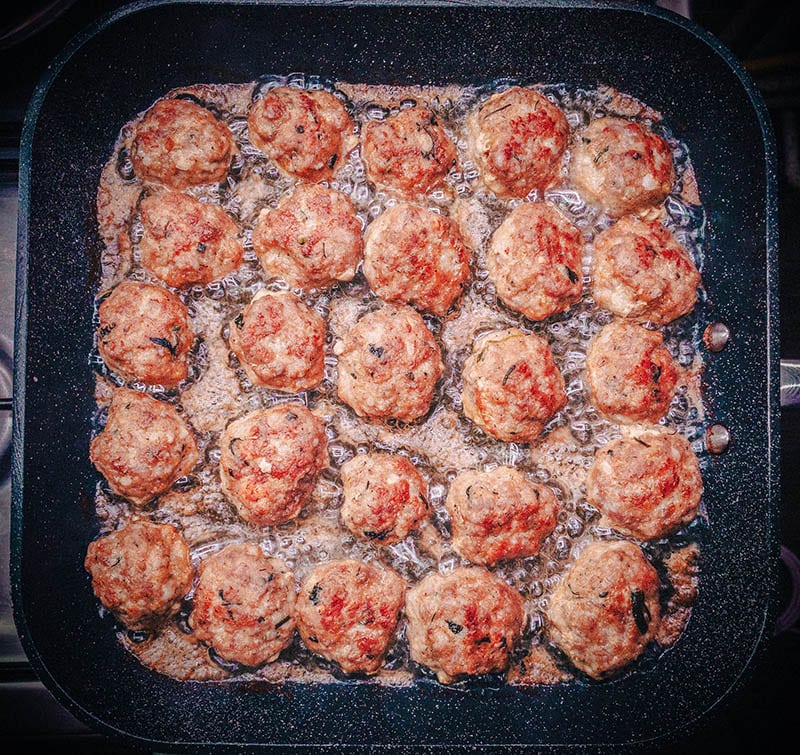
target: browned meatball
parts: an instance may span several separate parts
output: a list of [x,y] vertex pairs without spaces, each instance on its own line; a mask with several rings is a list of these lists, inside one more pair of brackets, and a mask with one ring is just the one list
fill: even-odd
[[284,174],[314,182],[330,179],[355,144],[354,125],[342,101],[330,92],[323,90],[309,90],[280,86],[269,90],[252,104],[248,118],[249,138],[252,144],[267,155]]
[[688,252],[659,221],[645,222],[633,216],[626,216],[599,234],[593,242],[592,288],[596,303],[618,316],[642,323],[649,321],[655,325],[664,325],[691,311],[697,300],[697,290],[701,282],[700,274]]
[[470,355],[465,361],[462,373],[462,402],[465,415],[490,435],[500,440],[527,443],[537,439],[547,423],[567,402],[564,381],[546,340],[534,334],[526,334],[514,327],[488,333],[476,339]]
[[456,682],[465,677],[506,671],[511,655],[520,639],[525,621],[525,613],[521,595],[501,578],[482,566],[457,568],[447,575],[436,573],[429,574],[408,591],[406,600],[407,636],[412,660],[432,670],[443,685]]
[[577,135],[571,156],[570,169],[571,181],[588,202],[598,206],[611,216],[617,217],[655,207],[661,204],[671,191],[675,176],[671,149],[667,141],[638,122],[616,117],[608,116],[594,120]]
[[184,598],[191,590],[194,572],[188,547],[181,534],[174,526],[141,520],[131,522],[89,544],[84,563],[86,571],[90,574],[93,591],[102,605],[107,609],[129,630],[153,630],[178,613]]
[[327,441],[324,423],[301,403],[283,403],[261,410],[257,410],[230,423],[220,437],[220,469],[222,490],[235,506],[241,518],[250,523],[262,526],[272,526],[284,523],[296,517],[309,498],[320,473],[328,464]]
[[281,559],[268,557],[257,544],[240,542],[227,545],[201,562],[198,568],[198,581],[194,592],[189,624],[198,640],[208,645],[221,659],[250,667],[257,667],[275,660],[292,641],[295,631],[294,613],[296,594],[294,575]]
[[601,511],[604,524],[623,534],[632,536],[643,540],[667,536],[696,517],[703,490],[703,483],[698,460],[688,440],[683,435],[658,432],[648,432],[633,437],[617,439],[597,451],[586,480],[586,499]]
[[468,127],[471,152],[481,171],[483,179],[490,190],[502,198],[525,197],[533,190],[545,191],[557,178],[569,136],[569,126],[563,111],[536,89],[515,86],[490,96],[468,119]]
[[438,344],[419,313],[407,305],[384,304],[380,309],[365,314],[349,331],[335,350],[338,356],[338,396],[360,416],[372,419],[398,419],[404,421],[413,421],[423,416],[430,408],[437,382],[443,372],[444,367]]
[[253,247],[264,270],[270,275],[284,279],[291,285],[303,288],[329,287],[340,281],[351,281],[361,261],[363,250],[362,226],[352,202],[348,196],[336,190],[315,184],[300,184],[280,200],[276,208],[262,210],[253,233]]
[[445,315],[461,293],[470,274],[470,252],[456,223],[448,217],[415,204],[399,203],[387,209],[366,228],[363,271],[368,282],[377,295],[388,301],[407,304],[436,315]]
[[136,125],[130,155],[135,174],[144,182],[162,184],[172,189],[180,190],[196,185],[220,182],[226,177],[235,148],[233,137],[229,127],[201,105],[185,99],[176,98],[159,100],[145,114],[141,121]]
[[342,522],[357,537],[383,546],[397,543],[418,527],[429,512],[426,481],[411,461],[403,455],[387,453],[359,454],[342,465],[341,474],[343,487]]
[[486,268],[500,298],[509,307],[536,321],[564,311],[580,299],[582,290],[582,263],[583,237],[579,229],[550,202],[532,202],[519,204],[504,220],[493,234],[487,251]]
[[558,502],[552,489],[528,479],[522,471],[512,467],[500,466],[486,471],[468,470],[459,474],[450,486],[445,503],[452,525],[454,550],[473,563],[492,566],[501,561],[537,555],[544,539],[552,533],[557,521]]
[[261,289],[244,309],[230,322],[229,341],[231,349],[237,356],[243,369],[253,384],[280,391],[296,392],[311,389],[319,385],[324,373],[326,326],[321,316],[291,292],[268,292]]
[[660,331],[649,330],[637,324],[624,321],[614,321],[601,329],[591,342],[586,359],[587,377],[592,400],[598,409],[611,420],[622,423],[637,422],[656,422],[667,413],[679,379],[679,367],[663,343],[663,337]]
[[401,110],[381,121],[370,121],[364,126],[362,136],[362,155],[365,167],[367,180],[378,189],[405,199],[421,198],[443,184],[444,179],[456,163],[456,147],[430,108],[421,105]]
[[305,579],[298,594],[296,615],[298,630],[303,641],[311,652],[335,663],[347,674],[357,673],[371,675],[379,671],[392,644],[395,640],[397,627],[405,596],[405,581],[396,573],[373,562],[345,559],[317,565]]
[[178,288],[194,284],[205,284],[223,277],[237,269],[242,263],[244,253],[236,224],[221,207],[198,200],[179,191],[150,195],[141,201],[143,233],[139,246],[142,266],[170,286]]
[[90,442],[90,460],[104,476],[113,492],[137,505],[144,504],[169,489],[174,481],[190,473],[199,461],[197,442],[190,427],[172,405],[157,400],[143,393],[126,388],[116,388],[113,393],[104,429]]
[[638,546],[628,541],[595,541],[586,546],[561,580],[550,598],[548,613],[550,639],[567,655],[574,666],[597,680],[607,677],[632,663],[654,638],[660,620],[659,575]]
[[149,385],[176,386],[188,376],[188,353],[195,339],[186,306],[177,295],[162,286],[130,280],[123,280],[102,301],[98,309],[98,351],[108,368],[127,381],[140,381]]

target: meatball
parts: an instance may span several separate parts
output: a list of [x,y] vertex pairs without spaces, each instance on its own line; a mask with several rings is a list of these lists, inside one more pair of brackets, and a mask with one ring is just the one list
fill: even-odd
[[253,232],[252,244],[263,269],[270,275],[281,278],[293,286],[303,288],[329,287],[340,281],[351,281],[361,261],[363,250],[362,224],[349,197],[339,191],[316,184],[300,184],[280,200],[276,208],[262,210]]
[[521,203],[515,207],[492,235],[487,252],[486,267],[500,299],[508,306],[532,320],[539,321],[566,310],[580,299],[582,291],[582,265],[583,235],[553,204],[545,202]]
[[484,182],[489,189],[502,198],[525,197],[534,189],[541,192],[548,188],[557,178],[569,137],[569,126],[563,111],[536,89],[514,86],[504,91],[493,94],[468,118],[467,124],[471,153],[481,172]]
[[589,203],[596,205],[612,217],[635,213],[661,205],[671,190],[675,176],[671,149],[667,141],[638,122],[611,116],[595,119],[578,134],[571,154],[570,179],[575,187]]
[[661,332],[647,329],[637,324],[621,320],[604,326],[592,340],[586,356],[587,379],[592,400],[600,412],[613,421],[622,423],[641,422],[656,422],[666,414],[672,401],[679,378],[679,367],[664,344]]
[[438,344],[419,313],[408,305],[384,304],[380,309],[366,313],[347,333],[335,350],[338,357],[338,396],[360,416],[371,419],[396,419],[410,422],[422,417],[430,408],[437,382],[443,373],[444,365]]
[[421,198],[442,185],[446,176],[456,163],[456,147],[430,108],[422,105],[405,108],[381,121],[374,120],[367,122],[362,132],[362,153],[367,179],[375,188],[404,199]]
[[537,555],[544,540],[555,529],[558,503],[551,488],[530,481],[522,471],[512,467],[501,466],[485,471],[467,470],[459,474],[450,486],[445,504],[452,523],[453,547],[458,553],[473,563],[492,566],[501,561]]
[[319,474],[328,465],[327,438],[324,423],[301,403],[282,403],[249,414],[230,423],[220,437],[220,470],[222,491],[234,505],[243,520],[259,526],[272,526],[284,523],[296,517],[311,495]]
[[136,176],[144,182],[160,184],[172,189],[181,190],[192,186],[224,181],[236,146],[229,126],[216,118],[207,108],[186,99],[177,98],[160,100],[151,107],[136,126],[130,150],[130,158]]
[[188,354],[195,337],[191,324],[187,307],[175,293],[161,286],[132,280],[123,280],[101,302],[98,309],[97,347],[99,354],[109,369],[126,381],[140,381],[146,384],[174,387],[188,377]]
[[501,578],[482,566],[458,567],[449,574],[431,573],[409,590],[406,598],[407,636],[412,660],[432,670],[443,685],[456,682],[466,677],[507,671],[512,653],[521,637],[525,620],[525,612],[521,595]]
[[570,660],[575,667],[595,679],[606,678],[633,662],[654,638],[660,621],[660,580],[657,572],[637,545],[628,541],[595,541],[586,546],[556,587],[549,601],[548,617],[550,638]]
[[390,545],[400,541],[417,528],[429,512],[426,481],[412,462],[403,455],[387,453],[369,453],[355,456],[344,464],[341,469],[343,492],[341,515],[343,523],[358,539],[368,540],[380,545]]
[[311,389],[319,385],[324,375],[326,324],[322,317],[291,292],[268,292],[262,289],[230,324],[229,343],[247,376],[253,384],[280,391],[295,392]]
[[84,566],[90,576],[93,591],[102,605],[130,631],[153,631],[179,612],[185,597],[191,590],[194,572],[188,547],[181,533],[174,526],[141,520],[128,523],[118,529],[91,542],[87,549]]
[[256,543],[239,542],[227,545],[200,563],[189,624],[196,638],[210,647],[219,658],[248,667],[257,667],[275,660],[292,641],[295,631],[294,613],[296,594],[294,575],[281,559],[268,557]]
[[667,228],[657,221],[646,222],[633,216],[625,216],[597,235],[593,243],[592,289],[597,304],[618,316],[642,323],[648,321],[658,326],[666,324],[691,311],[697,300],[697,290],[701,283],[701,277],[690,255]]
[[90,459],[105,478],[113,492],[137,505],[142,505],[169,489],[176,480],[190,473],[199,461],[198,446],[192,430],[173,406],[140,392],[126,388],[116,388],[113,393],[104,429],[90,442]]
[[703,483],[698,460],[688,440],[683,435],[658,432],[647,432],[633,437],[617,439],[597,451],[586,480],[586,499],[601,511],[604,524],[623,534],[643,540],[668,536],[695,518],[703,492]]
[[465,361],[462,373],[462,402],[464,414],[488,434],[499,440],[527,443],[536,440],[549,420],[567,403],[564,380],[556,364],[548,343],[545,339],[534,334],[526,334],[514,327],[488,333],[476,339],[470,355]]
[[269,90],[252,104],[248,118],[249,139],[254,146],[266,154],[284,174],[303,180],[316,182],[330,179],[348,153],[355,145],[354,124],[342,101],[326,90],[309,90],[280,86]]
[[297,598],[296,620],[300,636],[311,652],[337,664],[347,674],[373,675],[379,671],[396,636],[396,631],[405,596],[405,581],[393,571],[372,562],[345,559],[321,564],[315,567],[304,580]]
[[139,246],[142,267],[170,286],[177,288],[214,281],[234,271],[242,264],[244,252],[239,237],[238,226],[221,207],[199,200],[180,192],[166,192],[147,196],[140,205],[143,234]]
[[367,227],[365,238],[363,272],[372,289],[384,300],[407,304],[439,316],[445,315],[463,290],[470,273],[471,254],[455,221],[434,211],[409,203],[399,203],[387,209]]

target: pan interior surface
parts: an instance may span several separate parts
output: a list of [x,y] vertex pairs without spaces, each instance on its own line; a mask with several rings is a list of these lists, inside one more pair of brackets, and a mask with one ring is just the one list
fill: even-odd
[[[60,62],[34,99],[25,131],[18,276],[12,570],[16,616],[23,643],[42,679],[74,713],[102,731],[140,742],[191,748],[195,744],[380,745],[579,745],[629,743],[675,735],[711,711],[742,683],[772,619],[778,547],[777,301],[773,151],[764,113],[753,91],[726,54],[698,33],[659,13],[605,5],[502,6],[306,5],[166,3],[136,6],[86,34]],[[614,681],[519,688],[478,684],[448,688],[423,680],[403,689],[352,682],[271,685],[182,683],[150,672],[124,651],[99,617],[82,562],[93,528],[96,474],[87,457],[95,399],[91,365],[93,300],[99,269],[91,254],[96,187],[120,126],[170,89],[201,83],[249,82],[267,73],[315,72],[327,79],[380,84],[469,84],[500,79],[538,80],[591,88],[603,83],[641,99],[661,113],[689,147],[708,221],[704,274],[713,318],[731,326],[732,342],[720,354],[708,354],[703,382],[712,421],[728,427],[733,443],[709,465],[705,482],[708,523],[700,593],[683,638],[653,666]]]

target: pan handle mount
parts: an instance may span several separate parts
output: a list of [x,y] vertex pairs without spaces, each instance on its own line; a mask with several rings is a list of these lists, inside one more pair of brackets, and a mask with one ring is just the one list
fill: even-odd
[[787,360],[781,359],[780,364],[780,403],[781,407],[800,407],[800,360]]

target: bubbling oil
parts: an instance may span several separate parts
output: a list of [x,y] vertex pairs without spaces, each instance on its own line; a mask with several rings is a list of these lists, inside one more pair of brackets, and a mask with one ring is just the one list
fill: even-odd
[[[229,124],[238,149],[224,184],[187,189],[199,199],[219,204],[238,224],[245,253],[243,266],[220,280],[176,291],[188,307],[197,336],[188,378],[175,390],[135,383],[131,386],[175,405],[197,433],[202,463],[142,512],[114,495],[102,480],[97,488],[96,506],[101,532],[112,530],[130,516],[143,515],[181,528],[196,564],[231,541],[257,541],[268,555],[283,558],[300,582],[319,561],[348,558],[378,561],[396,570],[411,586],[432,571],[447,572],[467,562],[453,549],[449,519],[444,504],[450,483],[461,470],[509,465],[522,469],[534,480],[551,487],[561,505],[556,526],[537,556],[500,564],[493,569],[523,594],[528,618],[522,655],[530,645],[545,643],[547,598],[573,557],[589,540],[615,536],[598,525],[598,512],[586,501],[583,481],[596,451],[625,430],[603,418],[589,401],[584,361],[589,341],[612,317],[591,300],[590,254],[583,256],[583,298],[566,312],[534,323],[500,303],[486,270],[485,253],[492,233],[516,203],[545,198],[553,202],[577,225],[588,242],[612,220],[582,200],[566,181],[569,153],[565,156],[561,186],[541,196],[535,192],[524,199],[500,200],[481,184],[479,170],[469,155],[465,119],[489,95],[516,82],[504,80],[473,86],[393,87],[333,82],[300,73],[268,76],[250,84],[200,85],[164,95],[193,96]],[[253,98],[278,85],[330,90],[344,102],[357,127],[418,103],[429,105],[457,147],[458,159],[445,184],[426,199],[429,208],[456,218],[474,251],[469,286],[445,317],[423,316],[441,347],[445,368],[428,415],[416,423],[364,421],[336,396],[336,346],[361,315],[379,304],[359,270],[354,279],[325,289],[301,290],[264,275],[252,246],[252,232],[261,210],[274,206],[294,184],[248,141],[246,113]],[[240,520],[220,489],[218,439],[227,422],[253,410],[284,402],[302,402],[326,422],[330,461],[298,519],[280,526],[259,529]],[[546,337],[564,378],[568,401],[533,445],[494,440],[462,415],[461,369],[475,339],[486,332],[509,327]],[[229,324],[259,290],[292,290],[328,322],[324,377],[318,389],[287,395],[252,385],[227,345]],[[382,547],[355,539],[338,520],[342,493],[339,469],[348,459],[371,450],[405,454],[426,478],[432,513],[420,530],[394,546]],[[691,190],[695,183],[688,149],[647,106],[607,88],[592,90],[537,84],[538,88],[563,109],[573,130],[601,115],[613,113],[637,117],[666,138],[672,147],[677,175],[675,192],[666,200],[663,219],[702,270],[705,226],[704,210]],[[278,660],[258,670],[233,667],[196,646],[184,620],[191,607],[191,595],[184,616],[159,634],[133,642],[119,629],[120,640],[148,666],[176,678],[330,681],[341,677],[334,667],[310,653],[297,638]],[[140,262],[138,245],[142,232],[137,206],[142,189],[129,164],[128,149],[135,118],[123,127],[103,173],[98,204],[102,293],[123,277],[153,281]],[[705,300],[702,296],[693,313],[663,328],[666,345],[687,373],[662,424],[690,439],[704,466],[704,408],[698,385]],[[363,229],[397,199],[369,185],[358,146],[327,185],[351,197]],[[409,683],[423,671],[410,662],[402,622],[384,669],[370,680],[374,683]],[[96,350],[88,357],[97,375],[97,411],[92,420],[95,433],[101,431],[112,386],[123,383],[105,367]],[[671,547],[668,540],[658,544],[660,556]],[[130,243],[117,241],[121,230]]]

